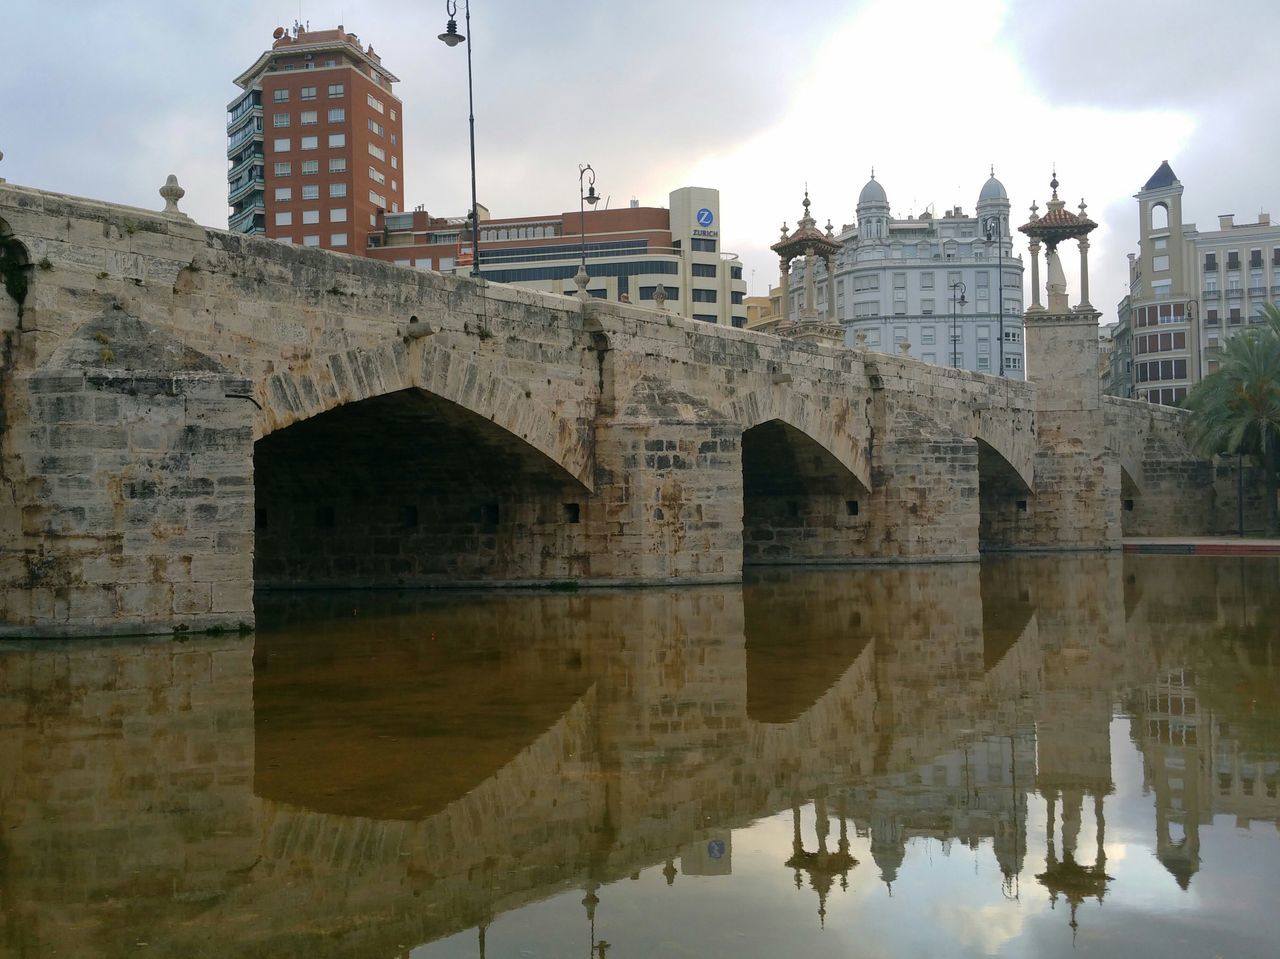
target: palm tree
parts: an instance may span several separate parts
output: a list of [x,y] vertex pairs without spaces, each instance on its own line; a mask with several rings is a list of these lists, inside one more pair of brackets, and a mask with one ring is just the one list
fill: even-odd
[[1202,455],[1211,456],[1226,453],[1249,454],[1260,462],[1263,468],[1266,494],[1266,527],[1272,535],[1280,532],[1276,509],[1277,474],[1280,469],[1280,310],[1268,303],[1264,308],[1265,326],[1248,330],[1231,337],[1223,348],[1218,369],[1204,378],[1187,397],[1185,405],[1192,413],[1189,431],[1192,444]]

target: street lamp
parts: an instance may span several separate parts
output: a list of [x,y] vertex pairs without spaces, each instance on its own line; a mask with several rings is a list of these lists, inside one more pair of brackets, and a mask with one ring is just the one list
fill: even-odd
[[1203,378],[1206,372],[1203,367],[1205,364],[1198,326],[1199,301],[1195,298],[1191,298],[1186,301],[1184,309],[1184,317],[1188,325],[1188,339],[1195,347],[1189,346],[1189,351],[1193,354],[1190,363],[1194,363],[1194,369],[1198,375],[1189,378],[1196,382]]
[[956,308],[957,308],[956,290],[959,289],[959,305],[963,306],[966,302],[965,295],[967,288],[963,281],[956,281],[950,285],[951,292],[952,320],[951,343],[952,364],[954,368],[958,368],[957,337],[957,330],[956,326],[957,318]]
[[1004,349],[1004,316],[1003,293],[1003,273],[1002,266],[1003,240],[1000,219],[997,215],[991,215],[984,222],[984,227],[986,238],[989,242],[993,240],[997,243],[998,264],[996,301],[998,310],[999,362],[999,373],[1001,377],[1005,376]]
[[446,0],[446,10],[449,18],[447,24],[446,31],[437,37],[452,49],[465,39],[467,46],[467,70],[469,115],[471,194],[472,260],[471,277],[480,277],[479,233],[478,228],[478,207],[476,193],[476,173],[474,107],[469,8],[469,0],[464,0],[464,10],[467,32],[465,36],[458,32],[456,20],[456,0]]
[[588,295],[586,290],[589,280],[589,275],[586,268],[585,206],[589,204],[594,207],[600,198],[594,189],[595,175],[593,168],[588,164],[580,164],[579,168],[580,184],[580,224],[581,258],[580,267],[575,279],[575,283],[579,288],[579,296],[585,300]]

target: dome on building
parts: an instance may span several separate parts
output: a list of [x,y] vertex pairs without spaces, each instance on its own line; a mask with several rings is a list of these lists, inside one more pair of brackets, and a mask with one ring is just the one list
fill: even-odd
[[992,174],[984,184],[979,195],[978,202],[994,200],[1009,200],[1008,195],[1006,190],[1002,183]]
[[888,203],[886,191],[876,179],[873,171],[870,179],[863,188],[859,196],[858,205],[873,203],[886,204]]

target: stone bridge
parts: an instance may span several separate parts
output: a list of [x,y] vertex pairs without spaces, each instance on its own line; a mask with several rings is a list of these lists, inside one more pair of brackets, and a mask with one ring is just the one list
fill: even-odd
[[1115,549],[1123,511],[1156,489],[1138,512],[1147,525],[1209,523],[1204,490],[1175,482],[1197,469],[1174,419],[1139,404],[1102,404],[1096,376],[1096,314],[1089,309],[1028,316],[1027,352],[1035,384],[940,368],[903,356],[830,348],[698,323],[661,312],[494,285],[203,228],[185,218],[0,184],[0,234],[6,291],[0,294],[0,504],[0,635],[74,635],[180,631],[253,625],[253,588],[529,584],[643,584],[737,581],[744,565],[973,560],[985,549]]

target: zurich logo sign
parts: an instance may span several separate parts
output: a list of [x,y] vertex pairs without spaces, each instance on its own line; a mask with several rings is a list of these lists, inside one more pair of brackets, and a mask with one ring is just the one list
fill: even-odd
[[704,227],[710,226],[714,219],[712,211],[708,208],[703,207],[697,212],[696,217],[698,224]]

